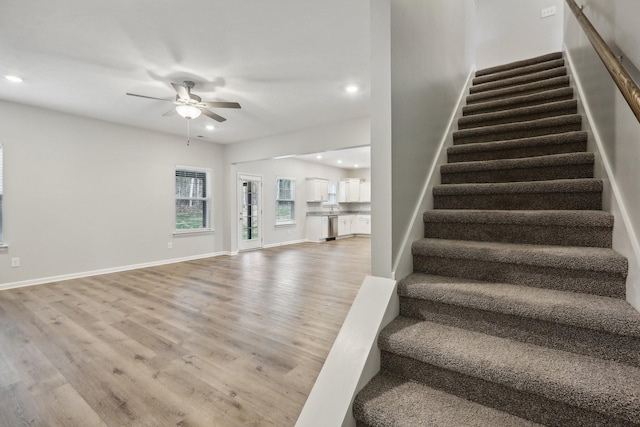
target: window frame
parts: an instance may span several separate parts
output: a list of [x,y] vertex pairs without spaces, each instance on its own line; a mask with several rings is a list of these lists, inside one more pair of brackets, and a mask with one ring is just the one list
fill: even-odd
[[[275,217],[275,225],[280,226],[295,225],[296,223],[295,217],[296,211],[295,206],[296,200],[296,179],[293,177],[284,177],[276,176],[275,201],[275,205],[274,209]],[[278,217],[279,206],[280,202],[285,202],[291,204],[291,216],[287,219],[279,220]],[[289,197],[281,197],[282,195],[280,191],[280,181],[290,181],[290,192]]]
[[[176,165],[174,171],[174,235],[214,232],[213,228],[212,191],[212,169],[208,168],[183,165]],[[178,228],[178,200],[188,200],[200,202],[204,202],[203,215],[203,226],[195,228]],[[193,174],[195,179],[200,175],[204,174],[204,186],[203,184],[204,195],[200,196],[183,197],[179,197],[178,190],[178,184],[177,180],[180,171],[185,174]]]

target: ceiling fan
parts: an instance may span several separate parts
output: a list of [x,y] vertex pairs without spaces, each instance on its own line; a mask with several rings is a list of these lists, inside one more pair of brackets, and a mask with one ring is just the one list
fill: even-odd
[[189,120],[197,117],[201,114],[219,122],[225,121],[225,118],[209,110],[209,108],[241,108],[240,104],[235,102],[212,102],[202,101],[201,97],[195,94],[191,93],[191,89],[196,85],[193,81],[183,81],[184,85],[180,85],[171,83],[176,92],[176,96],[175,100],[171,99],[166,99],[130,93],[126,93],[126,95],[152,99],[169,102],[176,104],[175,110],[181,116]]

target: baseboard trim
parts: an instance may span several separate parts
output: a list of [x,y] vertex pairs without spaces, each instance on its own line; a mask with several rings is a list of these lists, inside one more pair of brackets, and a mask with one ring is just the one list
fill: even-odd
[[291,245],[308,242],[310,240],[302,239],[298,239],[300,240],[295,240],[270,244],[263,245],[263,249],[265,249],[283,246]]
[[102,269],[75,273],[46,277],[22,281],[0,284],[0,291],[5,290],[25,287],[76,279],[133,270],[153,267],[183,262],[232,254],[227,251],[203,254],[193,256],[177,258],[123,266]]

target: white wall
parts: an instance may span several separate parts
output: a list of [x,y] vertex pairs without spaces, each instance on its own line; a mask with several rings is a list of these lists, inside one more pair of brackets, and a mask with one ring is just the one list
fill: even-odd
[[[192,141],[189,147],[182,138],[12,103],[0,102],[0,116],[4,118],[0,131],[0,141],[4,147],[4,219],[5,242],[10,247],[0,253],[0,287],[9,283],[35,281],[39,279],[217,253],[223,250],[222,239],[223,150],[221,146],[208,142]],[[173,237],[174,223],[175,164],[205,167],[213,169],[213,221],[215,233],[187,236]],[[10,268],[10,260],[13,256],[22,259],[20,268]],[[173,249],[168,250],[168,242],[173,242]]]
[[[430,166],[448,129],[448,125],[472,66],[473,46],[468,45],[470,38],[467,32],[474,30],[466,25],[475,12],[475,4],[473,0],[459,1],[440,0],[436,1],[404,0],[391,2],[391,66],[392,168],[392,251],[393,259],[398,257],[402,249],[403,237],[410,226],[416,206],[420,203],[421,191],[428,176]],[[376,216],[375,202],[372,215]]]
[[[638,240],[640,227],[640,125],[584,34],[568,7],[565,11],[565,44],[577,85],[581,90],[581,107],[587,114],[593,130],[590,134],[590,148],[599,153],[597,168],[599,177],[604,178],[605,186],[603,208],[612,212],[616,217],[614,232],[614,249],[626,256],[630,262],[629,277],[627,281],[627,300],[640,310],[640,247]],[[637,19],[630,19],[640,15],[640,3],[633,1],[586,0],[584,12],[604,38],[619,52],[623,52],[626,57],[636,59],[640,53],[636,47],[640,38],[640,29],[637,25]],[[635,76],[639,74],[635,66],[626,59],[625,65]]]
[[391,278],[393,257],[392,252],[392,169],[390,160],[392,155],[391,78],[391,9],[390,0],[372,0],[370,8],[371,14],[371,155],[372,214],[371,223],[372,228],[371,243],[372,276]]
[[[476,23],[477,27],[476,44],[476,68],[480,69],[544,54],[562,50],[562,32],[563,0],[478,0],[477,5]],[[541,10],[555,5],[557,11],[557,15],[541,19]]]

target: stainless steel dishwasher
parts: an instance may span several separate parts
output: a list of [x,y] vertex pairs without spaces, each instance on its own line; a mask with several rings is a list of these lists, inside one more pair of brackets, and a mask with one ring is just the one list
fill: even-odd
[[338,234],[338,216],[336,215],[331,215],[329,216],[328,217],[328,234],[327,241],[331,240],[335,240]]

